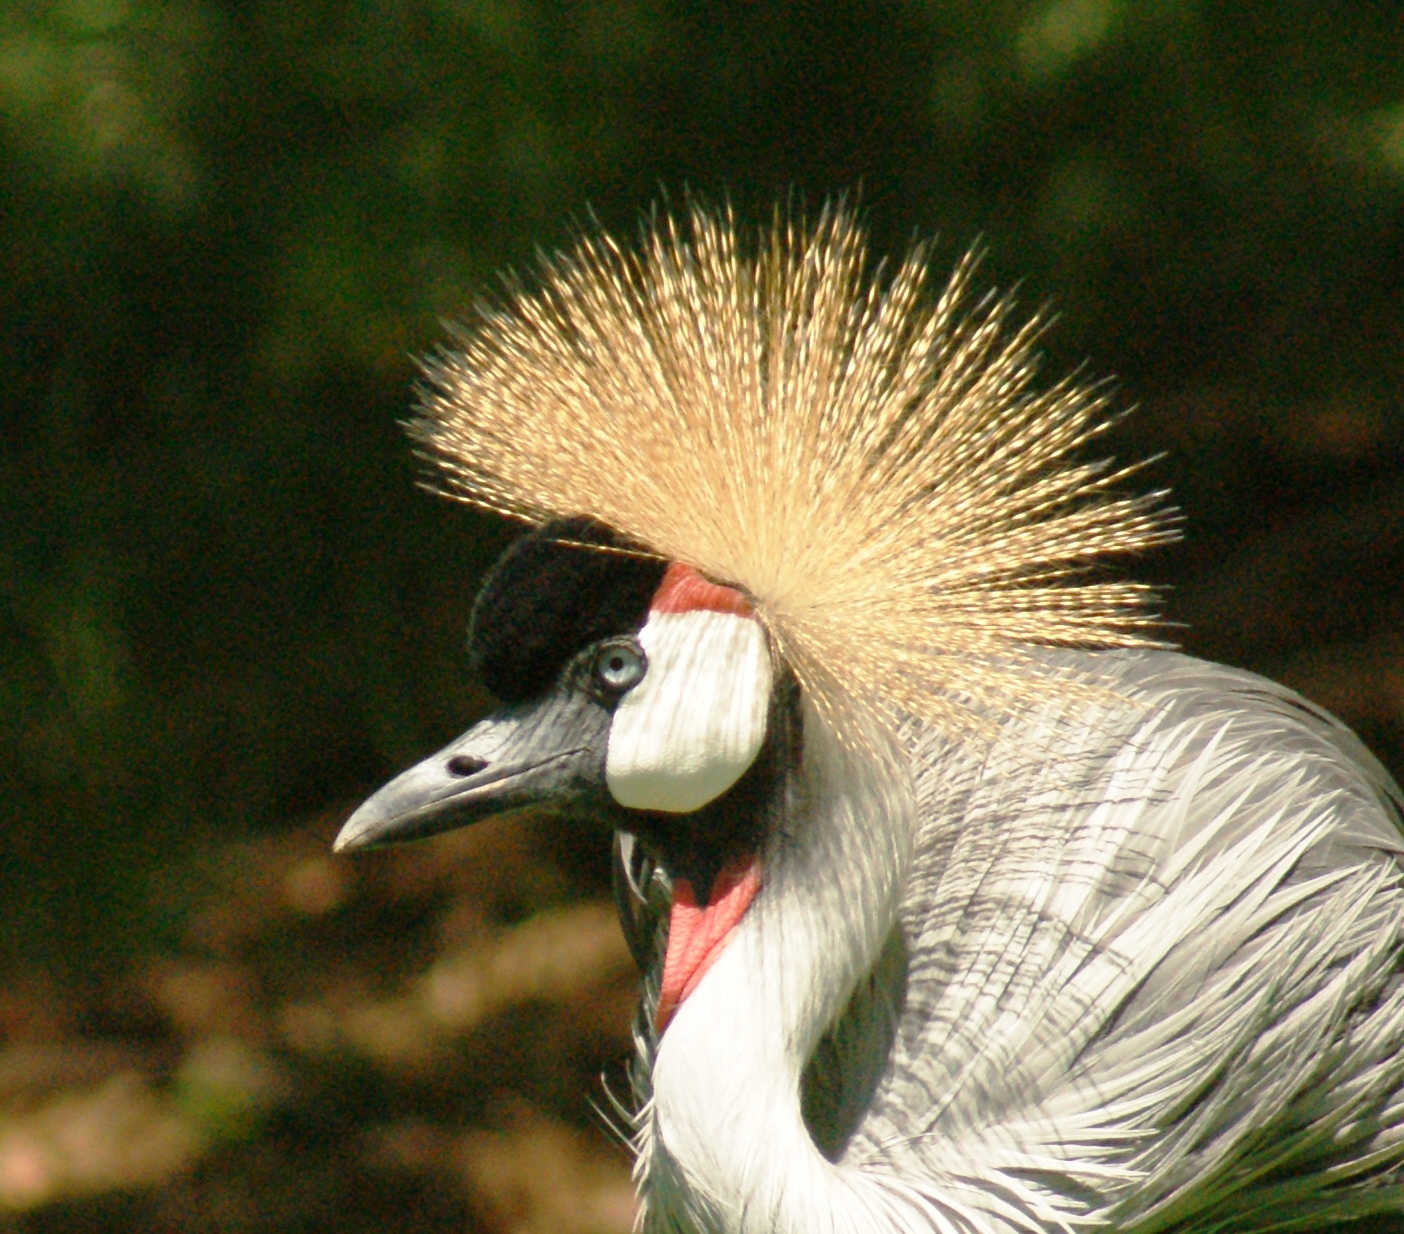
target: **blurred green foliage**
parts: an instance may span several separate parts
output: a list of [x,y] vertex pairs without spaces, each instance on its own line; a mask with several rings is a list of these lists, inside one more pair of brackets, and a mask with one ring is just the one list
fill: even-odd
[[1143,404],[1117,445],[1128,456],[1170,451],[1152,479],[1174,485],[1190,517],[1187,545],[1145,564],[1148,577],[1181,585],[1170,601],[1192,647],[1289,675],[1358,722],[1386,755],[1398,759],[1404,424],[1399,407],[1404,335],[1404,18],[1400,4],[1309,0],[931,0],[927,3],[443,0],[231,4],[202,0],[10,0],[0,8],[0,237],[6,265],[0,321],[0,879],[11,950],[31,964],[97,973],[164,928],[150,874],[211,837],[272,828],[355,795],[464,726],[481,701],[458,656],[474,579],[510,531],[421,494],[399,429],[419,355],[440,340],[440,322],[594,221],[630,234],[652,202],[695,189],[761,221],[776,202],[858,192],[879,253],[939,231],[946,260],[983,235],[988,277],[1062,313],[1049,365],[1118,373],[1125,402]]

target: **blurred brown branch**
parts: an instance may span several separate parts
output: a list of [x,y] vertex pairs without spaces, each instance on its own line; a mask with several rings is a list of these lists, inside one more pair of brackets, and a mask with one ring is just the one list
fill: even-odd
[[[499,908],[529,886],[559,886],[564,878],[532,850],[529,827],[490,825],[438,841],[348,862],[326,855],[335,820],[324,819],[282,836],[208,852],[168,884],[203,888],[175,950],[137,962],[120,993],[94,989],[92,1006],[66,1001],[63,1036],[54,1041],[54,1015],[37,1008],[28,1015],[43,1038],[13,1040],[0,1053],[0,1206],[17,1212],[61,1200],[161,1186],[150,1201],[152,1217],[198,1224],[223,1171],[246,1169],[239,1150],[269,1136],[287,1144],[283,1170],[324,1176],[330,1206],[347,1172],[457,1196],[473,1229],[599,1234],[630,1229],[633,1209],[626,1156],[585,1105],[603,1071],[626,1053],[635,975],[610,905],[594,901],[549,903],[512,925],[500,919]],[[427,1082],[439,1093],[439,1121],[411,1115]],[[347,1109],[333,1090],[369,1083],[375,1094]],[[379,927],[389,930],[394,947],[357,945]],[[84,1031],[84,1020],[114,1021],[107,1032]],[[9,1021],[25,1021],[12,989]]]

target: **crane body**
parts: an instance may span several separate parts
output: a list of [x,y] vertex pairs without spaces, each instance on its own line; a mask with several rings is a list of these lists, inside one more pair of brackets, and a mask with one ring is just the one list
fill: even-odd
[[1404,1206],[1404,852],[1399,788],[1342,724],[1280,685],[1150,645],[1135,614],[1144,593],[1075,580],[1086,561],[1163,540],[1164,524],[1144,501],[1111,496],[1107,472],[1061,461],[1091,434],[1097,399],[1069,386],[1047,399],[1025,393],[1029,338],[955,324],[950,293],[923,319],[904,279],[864,292],[843,217],[808,239],[774,239],[769,266],[742,261],[725,226],[699,216],[692,245],[665,233],[634,266],[605,246],[554,269],[546,290],[488,321],[465,352],[439,361],[420,440],[464,497],[534,523],[487,577],[470,622],[470,654],[503,707],[381,790],[346,822],[338,849],[416,838],[510,809],[543,805],[615,842],[620,921],[644,972],[631,1110],[643,1230],[660,1234],[988,1234],[1310,1227]]

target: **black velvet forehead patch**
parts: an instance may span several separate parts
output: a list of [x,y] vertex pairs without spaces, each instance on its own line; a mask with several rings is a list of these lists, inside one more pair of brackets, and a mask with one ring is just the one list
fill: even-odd
[[581,545],[637,549],[594,520],[580,518],[550,523],[514,542],[488,573],[473,607],[469,628],[469,650],[473,665],[490,692],[506,703],[538,697],[553,684],[563,667],[579,651],[602,638],[633,633],[644,623],[652,596],[659,586],[668,563],[654,558],[591,550]]

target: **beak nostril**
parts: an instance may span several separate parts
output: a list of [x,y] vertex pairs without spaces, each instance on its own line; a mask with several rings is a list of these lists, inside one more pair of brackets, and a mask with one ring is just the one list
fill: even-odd
[[468,755],[457,755],[448,760],[447,769],[452,775],[465,777],[474,775],[483,770],[488,766],[487,760]]

